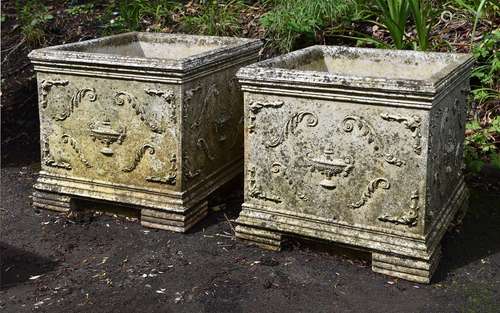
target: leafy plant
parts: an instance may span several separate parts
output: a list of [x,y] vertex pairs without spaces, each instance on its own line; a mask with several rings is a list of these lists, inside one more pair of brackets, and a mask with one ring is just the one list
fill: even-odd
[[87,3],[89,4],[84,4],[72,6],[71,6],[68,8],[64,11],[70,15],[76,16],[82,14],[87,14],[91,12],[94,6],[92,3]]
[[480,171],[484,164],[488,162],[500,170],[500,154],[497,146],[500,142],[500,116],[496,116],[487,127],[483,127],[477,119],[473,120],[467,124],[467,135],[464,149],[465,161],[469,169],[476,173]]
[[327,26],[350,18],[359,11],[355,10],[356,2],[352,0],[312,0],[308,1],[296,0],[276,0],[268,3],[273,6],[260,20],[262,25],[266,30],[269,41],[278,51],[285,52],[293,49],[299,38],[303,39],[310,42],[314,41],[317,31]]
[[235,0],[224,2],[216,0],[208,0],[205,4],[201,4],[201,8],[198,14],[194,15],[186,15],[182,20],[186,29],[191,32],[208,35],[235,35],[239,33],[240,27],[238,20],[239,13],[244,6],[243,1]]
[[418,0],[408,0],[409,4],[411,13],[415,22],[416,29],[418,41],[418,46],[420,50],[424,51],[428,50],[430,29],[432,24],[429,22],[431,19],[431,8],[429,4],[424,1]]
[[18,19],[19,23],[20,21],[21,32],[23,35],[26,42],[31,45],[40,45],[44,39],[45,34],[44,25],[49,21],[53,19],[53,15],[50,14],[47,6],[38,1],[27,1],[22,7],[18,1],[16,6]]
[[500,54],[499,50],[500,46],[500,30],[496,30],[485,36],[481,42],[473,48],[473,54],[476,58],[478,65],[473,69],[471,77],[473,78],[472,83],[472,92],[474,99],[477,103],[479,105],[491,99],[498,99],[500,95],[499,89],[500,65]]
[[418,44],[414,44],[414,46],[423,51],[428,50],[429,44],[429,35],[431,26],[432,14],[432,9],[429,2],[423,0],[377,0],[377,5],[382,14],[381,19],[382,23],[388,30],[393,40],[394,46],[398,49],[405,49],[408,45],[406,38],[406,31],[408,27],[409,17],[411,16],[414,22],[417,35],[417,40]]
[[389,31],[393,40],[394,44],[397,49],[403,49],[405,45],[404,41],[406,25],[407,21],[410,11],[409,1],[401,0],[377,0],[378,7],[381,9],[382,13],[381,19],[383,23]]

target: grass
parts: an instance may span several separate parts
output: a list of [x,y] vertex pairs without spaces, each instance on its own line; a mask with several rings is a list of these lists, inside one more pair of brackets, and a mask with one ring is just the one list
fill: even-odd
[[261,19],[261,24],[265,29],[269,45],[278,51],[285,52],[292,50],[297,46],[297,42],[301,40],[305,43],[311,43],[315,42],[316,36],[321,29],[333,24],[348,20],[352,17],[355,11],[356,1],[350,0],[312,0],[308,1],[296,0],[277,0],[268,2],[270,9]]
[[193,15],[185,15],[182,19],[183,26],[188,32],[197,34],[225,36],[236,35],[240,35],[241,27],[238,20],[239,12],[243,10],[245,6],[242,0],[223,1],[213,0],[208,0],[204,5],[200,5],[198,12]]
[[180,4],[176,1],[170,0],[117,0],[114,5],[108,5],[105,13],[101,19],[104,26],[105,32],[107,34],[129,31],[145,30],[156,31],[161,31],[163,26],[172,22],[172,15],[180,8]]

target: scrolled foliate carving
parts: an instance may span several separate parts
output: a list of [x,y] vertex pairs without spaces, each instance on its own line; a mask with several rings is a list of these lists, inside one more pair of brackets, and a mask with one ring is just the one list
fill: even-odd
[[253,101],[248,105],[249,111],[249,122],[248,129],[249,133],[253,133],[255,129],[255,125],[256,115],[264,108],[279,108],[284,105],[284,101],[265,102],[261,101]]
[[176,122],[176,105],[174,99],[175,101],[175,93],[170,90],[163,90],[149,89],[145,89],[146,94],[151,95],[158,96],[162,98],[166,103],[170,105],[170,120],[174,125]]
[[390,121],[395,121],[404,125],[408,129],[412,132],[412,136],[414,139],[413,149],[416,154],[420,155],[422,150],[421,141],[421,136],[422,138],[420,127],[421,129],[421,119],[418,115],[413,115],[410,117],[404,117],[400,115],[391,115],[386,113],[380,115],[383,120]]
[[262,191],[262,187],[257,183],[256,178],[256,171],[255,166],[249,166],[248,173],[248,181],[249,189],[248,187],[249,195],[249,196],[254,198],[277,203],[281,203],[282,201],[280,197],[279,196],[269,195],[265,193]]
[[417,224],[419,212],[419,208],[418,204],[419,200],[419,193],[417,189],[411,194],[411,203],[408,210],[403,211],[401,214],[397,215],[384,214],[378,217],[378,220],[385,222],[393,223],[397,225],[406,225],[410,227],[416,226]]
[[210,160],[215,160],[216,156],[211,153],[207,143],[205,139],[203,138],[199,138],[197,141],[197,146],[205,153],[206,157]]
[[193,169],[189,157],[184,157],[183,160],[183,171],[184,177],[188,180],[192,179],[199,175],[200,175],[201,171],[200,169]]
[[276,147],[285,141],[289,134],[294,134],[299,124],[306,118],[306,127],[315,127],[318,123],[318,118],[316,114],[309,112],[302,112],[302,111],[294,114],[289,118],[283,127],[279,135],[264,143],[265,147]]
[[68,80],[42,80],[40,84],[40,104],[43,109],[47,108],[48,102],[47,98],[50,91],[53,86],[66,86],[70,83],[69,82]]
[[42,162],[44,165],[56,168],[60,168],[68,170],[72,170],[72,166],[68,162],[56,161],[50,151],[50,148],[48,136],[47,137],[46,135],[42,137],[42,143],[41,141],[42,149]]
[[370,181],[367,187],[367,189],[362,195],[360,199],[356,202],[352,203],[348,205],[350,208],[355,209],[359,208],[366,204],[367,201],[371,198],[375,191],[375,190],[380,188],[383,189],[388,189],[390,188],[390,184],[386,178],[377,178],[371,181]]
[[161,119],[159,119],[157,115],[151,114],[146,113],[146,104],[139,103],[139,102],[132,94],[125,92],[121,91],[116,93],[115,94],[114,99],[116,104],[120,106],[126,105],[130,105],[134,110],[136,114],[151,130],[156,133],[161,134],[165,131],[161,124]]
[[165,184],[172,185],[176,185],[177,169],[177,158],[175,153],[171,155],[170,162],[171,166],[169,171],[167,175],[165,176],[147,176],[146,180],[151,182]]
[[373,144],[373,149],[377,157],[381,157],[389,164],[394,165],[399,167],[405,164],[404,161],[394,156],[392,153],[384,152],[384,145],[380,137],[376,132],[371,124],[362,117],[354,115],[348,115],[343,119],[342,124],[343,130],[346,132],[352,132],[356,128],[361,132],[361,136],[367,138],[368,144]]
[[155,153],[155,149],[152,145],[148,144],[144,144],[136,151],[135,156],[131,163],[127,166],[123,167],[122,170],[124,172],[132,172],[138,165],[147,151],[149,151],[149,154],[152,155]]
[[63,143],[68,144],[71,146],[74,151],[78,156],[81,162],[88,168],[92,168],[91,164],[89,162],[86,158],[81,150],[81,149],[80,145],[76,139],[67,134],[63,134],[61,138]]
[[349,115],[344,118],[342,122],[343,130],[346,132],[352,132],[356,128],[361,132],[361,136],[366,137],[368,144],[373,144],[374,151],[379,151],[383,146],[379,138],[371,124],[362,117],[353,115]]
[[92,102],[96,101],[97,97],[96,93],[94,88],[84,88],[76,91],[72,97],[69,104],[63,106],[62,111],[54,115],[53,118],[58,121],[62,121],[68,118],[74,111],[74,109],[78,107],[84,98],[88,98],[88,101]]

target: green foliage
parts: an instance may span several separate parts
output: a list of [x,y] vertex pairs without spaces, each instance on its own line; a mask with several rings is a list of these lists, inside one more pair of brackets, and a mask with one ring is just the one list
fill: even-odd
[[424,51],[428,50],[429,42],[429,34],[432,23],[429,21],[432,21],[431,14],[431,6],[424,1],[418,0],[409,0],[410,10],[414,20],[417,34],[419,51],[420,50]]
[[312,0],[308,1],[298,0],[277,0],[270,2],[273,7],[261,19],[262,26],[266,29],[267,35],[271,43],[278,51],[285,52],[293,49],[298,39],[301,38],[309,42],[313,42],[317,31],[326,26],[353,18],[353,14],[359,12],[355,7],[357,2],[353,0]]
[[68,8],[64,11],[70,15],[76,16],[78,15],[91,13],[94,7],[95,6],[91,3],[87,3],[89,4],[84,4],[72,6],[71,6]]
[[413,45],[423,51],[428,50],[429,44],[429,34],[432,23],[432,9],[429,2],[422,0],[376,0],[377,6],[382,13],[381,18],[382,23],[388,30],[393,40],[394,46],[398,49],[403,49],[407,48],[409,43],[407,42],[406,33],[408,27],[409,17],[411,16],[415,25],[418,41]]
[[2,14],[0,16],[0,22],[2,23],[6,21],[6,15]]
[[[454,0],[450,2],[453,7],[466,13],[474,17],[479,15],[479,19],[484,17],[490,19],[494,19],[494,15],[497,14],[500,9],[500,3],[496,0]],[[481,10],[477,10],[480,8],[481,6]]]
[[497,99],[500,95],[498,90],[500,73],[500,54],[499,50],[500,46],[500,31],[498,29],[488,34],[487,34],[479,44],[474,46],[472,51],[477,61],[477,65],[474,69],[471,76],[473,78],[472,93],[475,101],[480,105],[491,99]]
[[179,8],[179,4],[175,1],[167,0],[154,0],[150,1],[146,0],[118,0],[114,6],[109,6],[106,13],[103,17],[104,25],[108,33],[109,32],[135,31],[143,29],[143,24],[153,25],[153,30],[159,30],[161,26],[170,21],[172,12],[173,12]]
[[483,165],[487,162],[500,169],[500,157],[499,150],[497,146],[498,142],[496,137],[500,138],[500,116],[496,116],[488,126],[484,127],[476,120],[470,121],[466,126],[469,135],[466,137],[464,151],[465,161],[469,169],[476,173],[480,171]]
[[244,6],[243,2],[239,0],[226,1],[208,0],[204,5],[203,3],[199,13],[193,16],[187,15],[183,17],[182,21],[187,31],[200,34],[211,35],[237,35],[240,31],[240,26],[238,22],[239,13]]
[[394,44],[397,49],[403,49],[405,45],[404,39],[407,20],[410,12],[409,5],[409,1],[403,0],[376,0],[377,4],[382,12],[381,21],[389,31],[393,40]]
[[20,24],[20,28],[26,42],[31,45],[36,46],[40,45],[44,40],[45,35],[45,31],[44,27],[47,22],[53,19],[53,17],[49,12],[48,8],[40,2],[35,0],[31,1],[27,1],[23,6],[18,1],[16,5],[18,20]]

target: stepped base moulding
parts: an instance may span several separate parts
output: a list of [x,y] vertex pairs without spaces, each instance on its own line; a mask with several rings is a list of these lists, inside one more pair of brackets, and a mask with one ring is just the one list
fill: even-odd
[[184,232],[207,214],[207,196],[218,187],[241,173],[243,154],[243,98],[235,74],[240,67],[256,61],[262,44],[259,40],[153,33],[127,33],[98,39],[35,50],[29,56],[35,68],[38,82],[41,140],[42,169],[35,185],[33,206],[63,212],[78,208],[78,199],[107,201],[141,210],[142,224],[149,227]]
[[237,75],[244,93],[245,112],[245,199],[236,229],[237,237],[279,251],[283,236],[294,235],[323,239],[364,249],[373,253],[372,271],[428,284],[439,259],[441,238],[457,211],[465,208],[468,197],[462,173],[464,131],[469,76],[473,60],[470,55],[321,46],[314,46],[242,68]]

